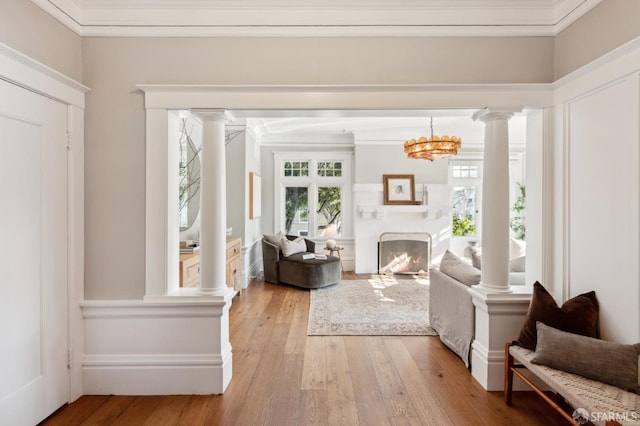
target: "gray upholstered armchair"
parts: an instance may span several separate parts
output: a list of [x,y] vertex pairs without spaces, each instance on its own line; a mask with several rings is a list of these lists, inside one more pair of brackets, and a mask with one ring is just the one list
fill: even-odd
[[[283,283],[305,288],[319,288],[335,284],[339,282],[341,278],[341,273],[340,262],[338,258],[333,256],[329,256],[325,259],[303,259],[303,255],[310,253],[315,253],[315,242],[305,238],[306,248],[306,252],[293,254],[287,257],[284,256],[280,247],[263,238],[262,243],[262,249],[264,273],[265,281],[276,283]],[[298,237],[292,236],[287,236],[288,240],[292,241]]]

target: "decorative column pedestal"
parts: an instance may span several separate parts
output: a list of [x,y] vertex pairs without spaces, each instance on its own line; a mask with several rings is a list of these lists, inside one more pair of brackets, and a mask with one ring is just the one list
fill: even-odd
[[504,382],[504,344],[516,339],[526,316],[531,298],[531,290],[527,287],[522,286],[512,287],[513,291],[509,293],[488,293],[482,290],[477,285],[469,289],[475,308],[475,338],[472,344],[471,364],[473,377],[488,391],[498,391],[503,390]]
[[516,339],[527,312],[532,291],[527,287],[510,287],[509,282],[509,153],[508,120],[514,114],[522,109],[508,108],[510,109],[485,109],[474,114],[473,119],[483,121],[485,126],[483,178],[482,231],[482,272],[480,284],[469,289],[475,308],[475,339],[472,345],[471,365],[473,377],[487,390],[502,390],[504,385],[504,347],[505,343]]

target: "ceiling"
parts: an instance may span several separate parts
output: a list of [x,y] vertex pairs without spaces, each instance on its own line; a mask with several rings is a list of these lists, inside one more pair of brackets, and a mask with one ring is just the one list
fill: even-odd
[[[397,144],[401,146],[404,141],[413,138],[417,139],[421,136],[430,136],[429,120],[432,116],[434,134],[440,136],[447,135],[460,137],[463,141],[463,151],[481,149],[484,144],[484,123],[471,120],[472,110],[458,110],[400,111],[367,111],[361,113],[357,111],[343,112],[335,111],[335,116],[293,115],[289,116],[250,118],[246,123],[259,137],[263,145],[319,144],[346,145],[361,144]],[[521,147],[525,144],[526,134],[526,115],[517,114],[509,120],[509,139],[512,146]]]
[[228,37],[273,36],[278,37],[387,36],[554,36],[603,0],[30,0],[82,36],[155,36],[188,37],[209,36]]

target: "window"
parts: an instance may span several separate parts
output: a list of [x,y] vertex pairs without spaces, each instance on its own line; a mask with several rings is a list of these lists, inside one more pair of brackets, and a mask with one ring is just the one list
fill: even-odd
[[452,160],[450,168],[450,183],[452,187],[452,235],[455,237],[480,237],[480,216],[481,176],[481,161],[458,161]]
[[342,177],[342,162],[319,162],[318,165],[318,171],[317,169],[318,176],[329,177],[335,176],[336,177]]
[[476,236],[477,212],[478,212],[476,200],[476,187],[453,187],[453,194],[452,207],[453,217],[452,221],[453,227],[453,236]]
[[453,165],[453,178],[479,178],[478,171],[478,166],[474,165]]
[[351,171],[352,153],[348,152],[331,153],[327,152],[304,153],[296,152],[276,153],[274,166],[276,187],[274,204],[275,232],[280,230],[290,235],[303,235],[312,238],[332,238],[350,235],[351,224],[348,215],[343,214],[351,203]]
[[291,177],[298,177],[309,176],[309,162],[303,162],[297,161],[295,162],[286,162],[284,165],[284,176]]

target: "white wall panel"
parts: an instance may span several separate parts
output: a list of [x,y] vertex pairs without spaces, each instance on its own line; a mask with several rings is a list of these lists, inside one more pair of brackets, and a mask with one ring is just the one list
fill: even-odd
[[639,320],[639,304],[638,243],[639,227],[638,143],[639,137],[638,76],[630,76],[576,98],[567,104],[567,169],[566,173],[568,194],[567,232],[567,293],[569,297],[595,289],[600,305],[601,330],[604,338],[624,342],[636,342],[640,335]]

